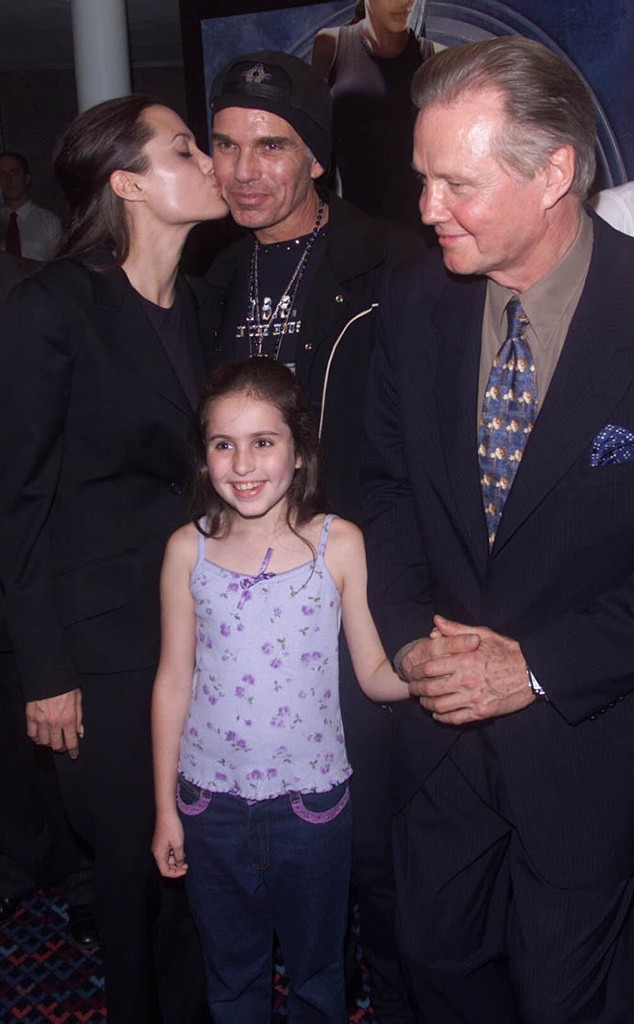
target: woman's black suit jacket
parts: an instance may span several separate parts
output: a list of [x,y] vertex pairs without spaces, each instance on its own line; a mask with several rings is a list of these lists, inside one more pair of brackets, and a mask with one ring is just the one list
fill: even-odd
[[[136,294],[119,268],[93,271],[73,261],[61,260],[19,286],[9,300],[0,327],[0,573],[5,594],[8,623],[27,700],[57,695],[80,685],[80,675],[152,668],[159,654],[158,580],[164,545],[170,533],[187,519],[187,446],[192,410],[168,357]],[[215,312],[211,288],[182,278],[177,282],[186,318],[191,364],[201,386],[206,373],[205,343],[212,335]]]

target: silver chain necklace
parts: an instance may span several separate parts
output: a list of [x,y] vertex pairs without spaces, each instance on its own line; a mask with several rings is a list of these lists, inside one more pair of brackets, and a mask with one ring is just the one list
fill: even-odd
[[[266,296],[260,310],[259,279],[259,263],[260,243],[255,239],[250,261],[248,307],[246,319],[249,341],[249,358],[268,356],[276,361],[279,356],[283,340],[287,332],[299,286],[306,269],[310,255],[322,223],[326,205],[324,200],[320,198],[315,224],[300,258],[274,309],[271,299]],[[263,351],[264,342],[272,335],[275,339],[275,346],[272,355]]]

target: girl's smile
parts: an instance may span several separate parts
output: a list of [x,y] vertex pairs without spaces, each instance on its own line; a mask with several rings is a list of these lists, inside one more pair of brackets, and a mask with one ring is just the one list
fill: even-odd
[[259,491],[263,485],[263,482],[256,482],[242,483],[238,482],[233,484],[235,490],[236,490],[240,493],[253,493],[257,491],[259,494]]
[[252,501],[259,497],[265,486],[265,481],[259,480],[246,482],[238,481],[232,483],[237,502],[247,502]]

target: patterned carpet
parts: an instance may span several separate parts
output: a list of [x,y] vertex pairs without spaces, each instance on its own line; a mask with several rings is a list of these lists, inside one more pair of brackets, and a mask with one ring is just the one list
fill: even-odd
[[[80,952],[69,942],[66,908],[58,890],[40,892],[25,900],[13,920],[0,931],[0,1021],[4,1024],[87,1024],[106,1021],[102,967],[98,951],[92,954]],[[277,966],[275,981],[275,1024],[286,1020],[285,1005],[286,986],[283,966]],[[369,1024],[375,1020],[365,992],[350,1013],[349,1021],[358,1024]]]
[[65,905],[58,892],[54,890],[47,894],[41,892],[24,901],[17,915],[0,933],[0,1016],[3,1022],[22,1022],[26,1024],[78,1024],[82,1022],[105,1021],[103,976],[99,955],[79,952],[68,940],[67,918]]

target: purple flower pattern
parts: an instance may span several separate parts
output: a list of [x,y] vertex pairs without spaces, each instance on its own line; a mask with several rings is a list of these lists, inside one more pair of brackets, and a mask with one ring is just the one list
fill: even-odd
[[259,581],[245,589],[239,585],[243,577],[200,558],[192,575],[192,593],[196,602],[197,628],[196,670],[191,703],[181,745],[180,768],[187,777],[209,790],[231,793],[252,799],[265,799],[291,790],[320,791],[348,778],[349,771],[338,700],[337,649],[341,602],[334,583],[323,563],[322,544],[314,567],[309,563]]

